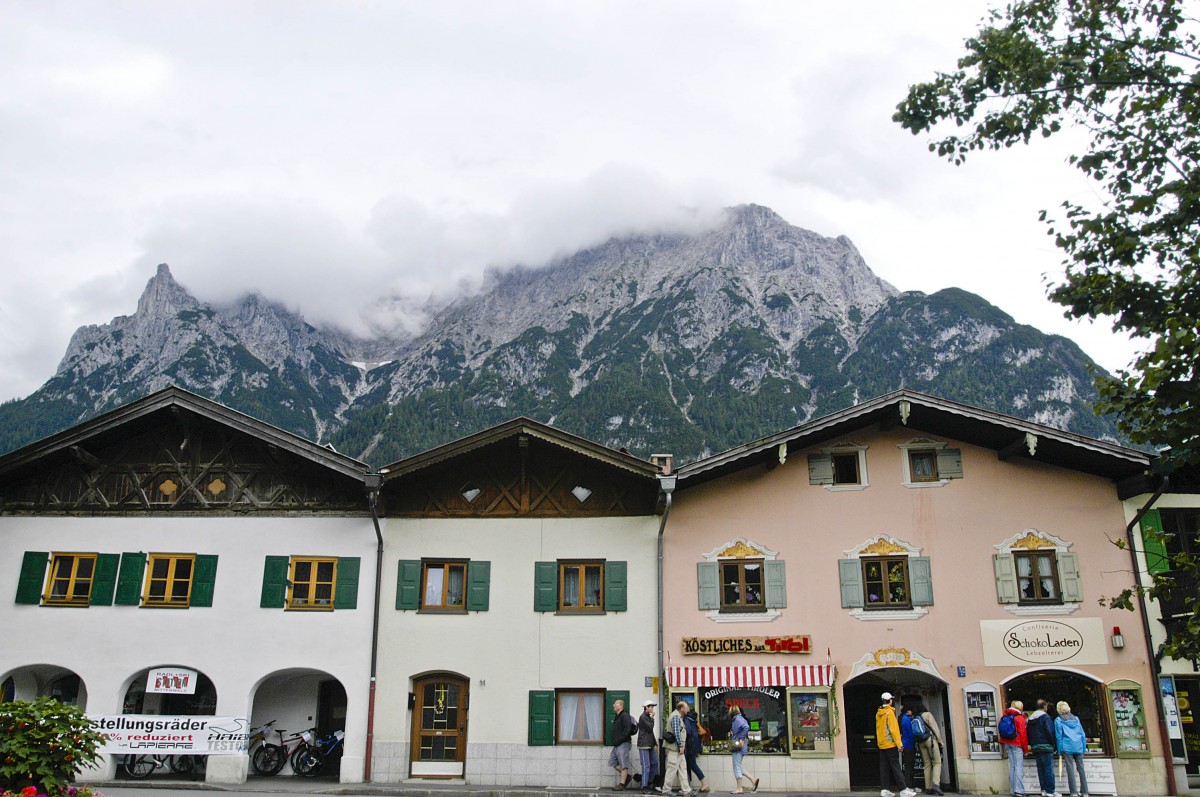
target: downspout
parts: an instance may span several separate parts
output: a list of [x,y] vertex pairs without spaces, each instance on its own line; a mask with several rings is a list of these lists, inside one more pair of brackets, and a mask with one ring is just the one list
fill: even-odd
[[657,646],[658,659],[657,668],[659,672],[659,691],[660,719],[665,716],[667,688],[663,660],[665,647],[664,638],[664,535],[677,478],[671,471],[670,461],[668,459],[663,468],[664,472],[658,477],[660,489],[664,497],[664,506],[657,537],[657,585],[658,589],[657,608]]
[[1159,721],[1160,739],[1164,749],[1164,759],[1166,764],[1167,794],[1173,795],[1178,793],[1175,777],[1173,757],[1159,680],[1161,669],[1160,657],[1154,651],[1150,622],[1146,609],[1146,600],[1143,594],[1142,570],[1137,557],[1137,549],[1133,530],[1169,487],[1170,475],[1164,474],[1158,489],[1127,525],[1126,538],[1132,560],[1135,579],[1135,586],[1138,592],[1142,629],[1152,677],[1152,687]]
[[377,542],[371,646],[368,709],[363,780],[366,784],[371,782],[371,773],[376,691],[378,647],[380,619],[381,580],[384,546],[377,508],[377,502],[383,479],[381,474],[367,474],[365,480],[368,502]]

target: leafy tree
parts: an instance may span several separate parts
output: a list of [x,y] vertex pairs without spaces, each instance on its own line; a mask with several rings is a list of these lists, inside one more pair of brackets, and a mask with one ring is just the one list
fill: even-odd
[[[1200,55],[1197,21],[1179,0],[1024,0],[990,13],[975,36],[967,40],[956,70],[912,87],[892,118],[915,134],[932,133],[931,151],[960,165],[972,150],[1000,150],[1069,128],[1083,132],[1087,144],[1068,160],[1097,186],[1095,202],[1063,201],[1059,214],[1041,213],[1064,257],[1065,276],[1049,293],[1070,318],[1112,316],[1115,328],[1147,343],[1128,369],[1099,377],[1097,412],[1112,412],[1131,441],[1159,447],[1166,467],[1200,465],[1200,330],[1200,285],[1196,276],[1200,258]],[[1179,658],[1200,659],[1200,628],[1193,624],[1173,637],[1165,652]],[[1157,579],[1150,597],[1167,593],[1171,584]],[[1200,565],[1193,557],[1185,563],[1194,585]],[[1128,605],[1132,591],[1127,591],[1113,602]]]

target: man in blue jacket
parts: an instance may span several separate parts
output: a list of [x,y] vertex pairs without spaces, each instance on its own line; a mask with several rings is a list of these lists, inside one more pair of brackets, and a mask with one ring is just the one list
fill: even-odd
[[1057,748],[1054,721],[1047,712],[1048,700],[1038,699],[1036,703],[1036,710],[1028,717],[1027,728],[1029,748],[1035,758],[1042,797],[1057,797],[1055,790],[1054,757]]

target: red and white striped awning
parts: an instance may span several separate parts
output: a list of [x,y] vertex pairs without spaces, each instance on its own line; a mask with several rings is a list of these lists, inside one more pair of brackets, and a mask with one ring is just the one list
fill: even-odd
[[835,675],[835,664],[818,665],[740,666],[693,666],[667,667],[666,672],[669,685],[675,687],[693,687],[832,686]]

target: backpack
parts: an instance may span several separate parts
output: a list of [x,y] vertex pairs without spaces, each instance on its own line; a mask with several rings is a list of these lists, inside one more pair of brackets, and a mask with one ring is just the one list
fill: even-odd
[[1013,714],[1005,713],[1000,719],[998,725],[998,732],[1001,739],[1010,740],[1015,740],[1018,736],[1018,732]]
[[931,731],[920,715],[914,714],[911,719],[911,732],[914,738],[919,742],[927,741],[931,736]]

